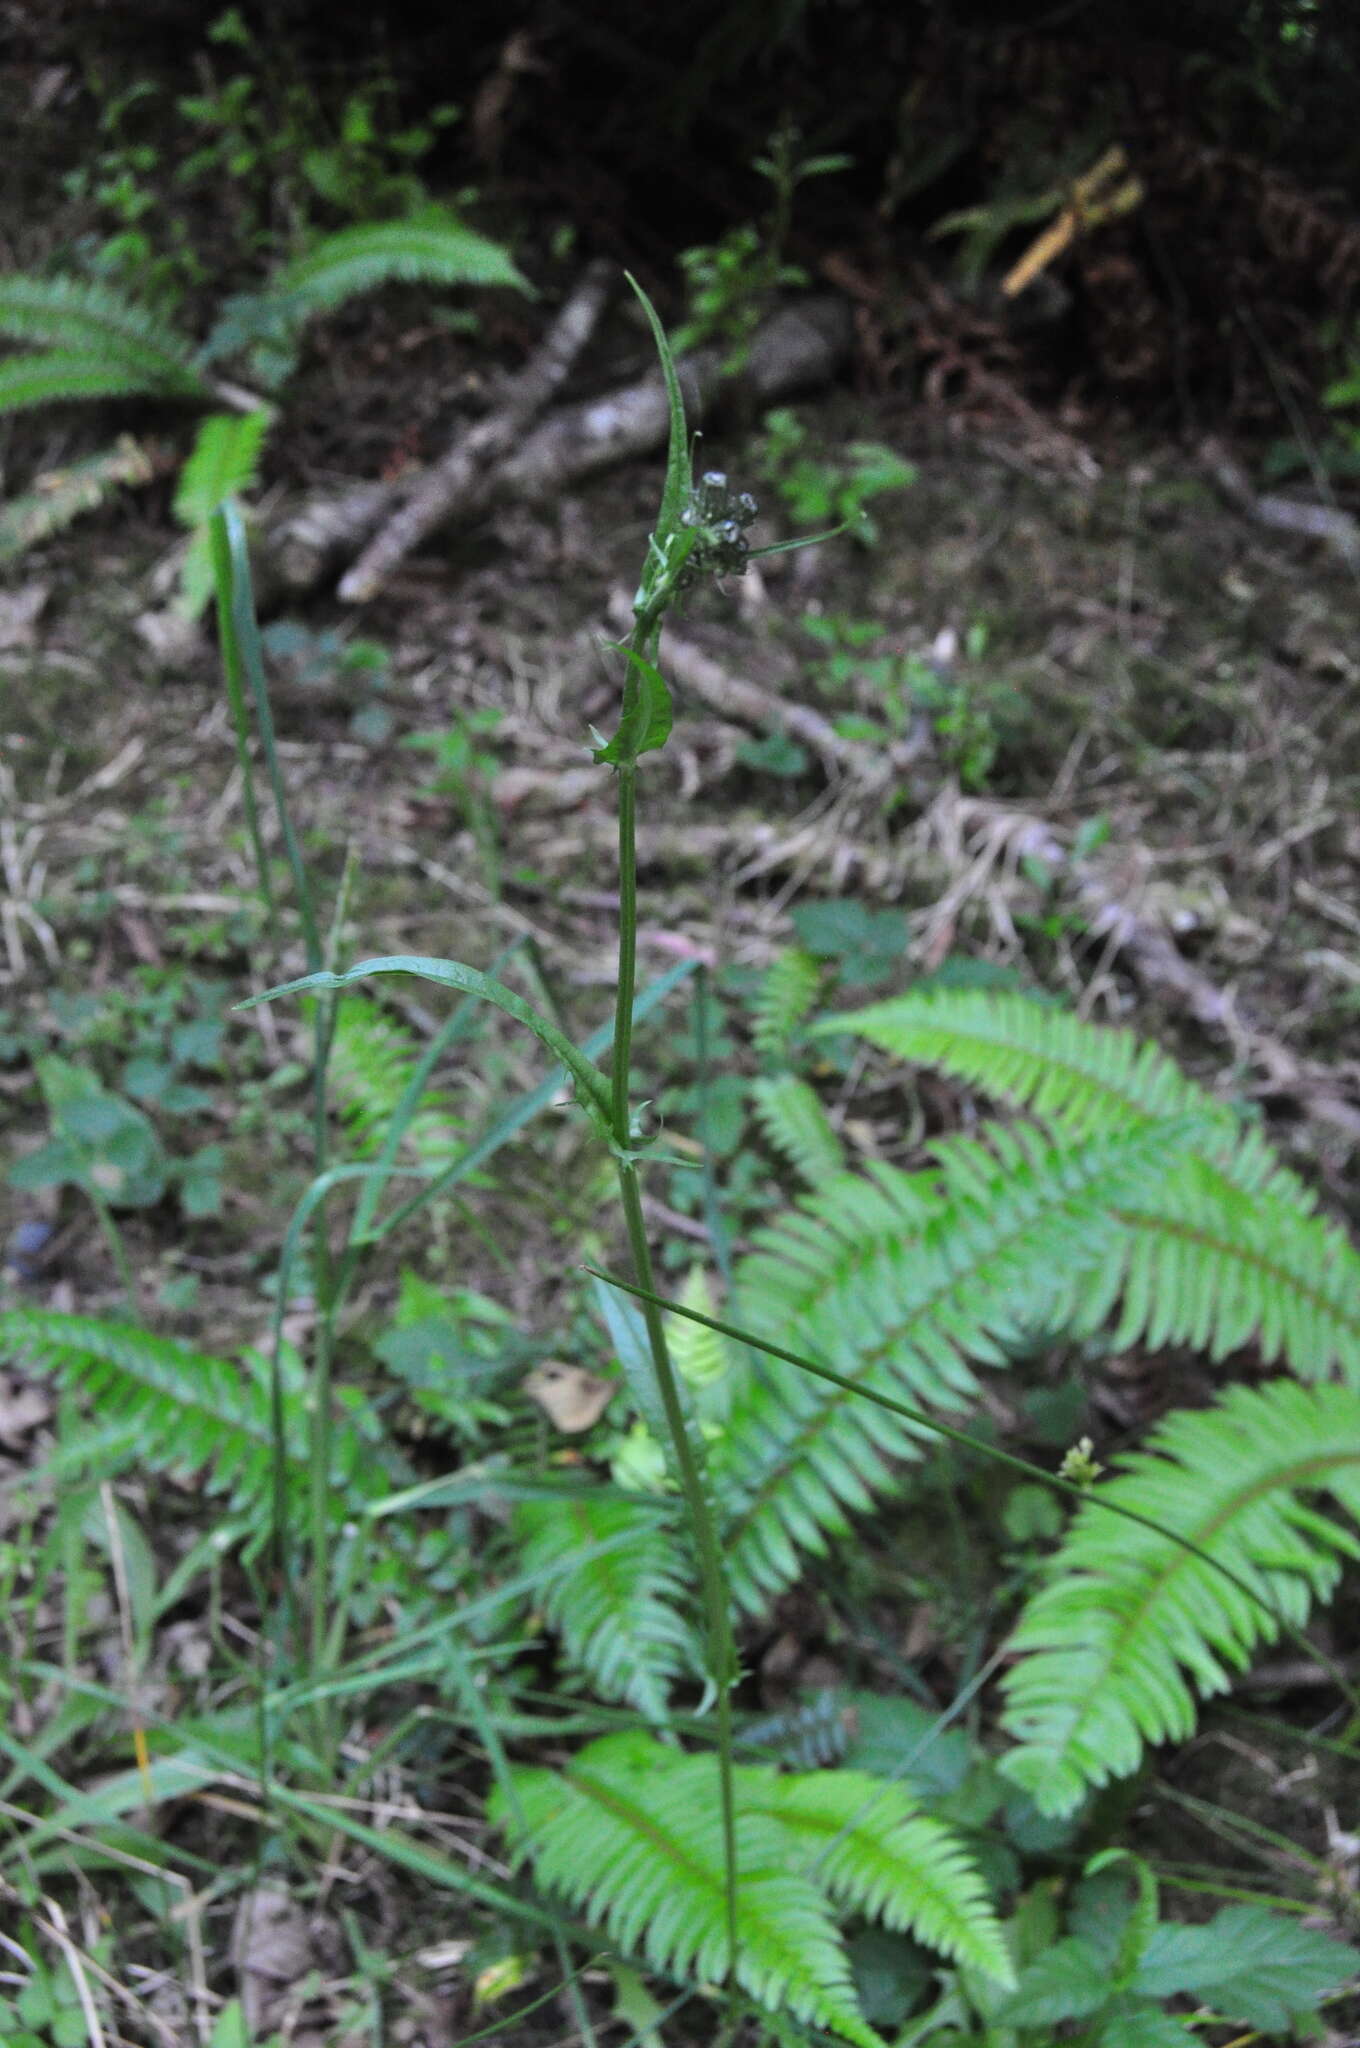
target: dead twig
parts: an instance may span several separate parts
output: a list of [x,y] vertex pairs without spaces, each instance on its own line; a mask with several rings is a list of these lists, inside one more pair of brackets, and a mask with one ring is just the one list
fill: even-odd
[[593,334],[607,304],[615,273],[613,264],[599,258],[588,265],[578,285],[565,302],[532,359],[507,382],[499,407],[455,440],[441,460],[425,472],[415,490],[373,538],[339,584],[338,594],[343,602],[365,602],[374,595],[390,574],[475,488],[482,473],[505,456],[561,388]]

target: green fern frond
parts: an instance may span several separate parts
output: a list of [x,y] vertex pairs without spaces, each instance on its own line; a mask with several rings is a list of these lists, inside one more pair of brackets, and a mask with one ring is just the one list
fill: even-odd
[[225,499],[240,496],[253,489],[258,479],[259,458],[273,415],[263,408],[247,414],[214,414],[201,422],[193,448],[181,472],[174,502],[175,516],[192,531],[181,569],[179,609],[187,618],[198,619],[214,593],[215,581],[209,520]]
[[1077,1336],[1093,1334],[1122,1294],[1122,1308],[1110,1340],[1117,1350],[1141,1341],[1154,1348],[1174,1343],[1192,1344],[1216,1361],[1253,1342],[1267,1362],[1281,1361],[1302,1378],[1322,1379],[1339,1367],[1350,1384],[1360,1386],[1360,1256],[1337,1224],[1299,1211],[1270,1193],[1245,1198],[1211,1162],[1192,1158],[1173,1165],[1149,1196],[1119,1208],[1127,1234],[1118,1254],[1097,1277],[1069,1328]]
[[[225,1494],[233,1510],[260,1509],[270,1498],[274,1454],[268,1370],[259,1358],[248,1358],[245,1368],[133,1327],[52,1311],[17,1309],[0,1313],[0,1357],[52,1374],[64,1385],[81,1390],[98,1404],[101,1426],[114,1421],[137,1426],[129,1445],[138,1462],[153,1470],[204,1471],[210,1491]],[[333,1435],[332,1480],[339,1505],[384,1493],[390,1481],[373,1459],[372,1448],[354,1427],[337,1422]],[[309,1427],[305,1392],[294,1373],[285,1373],[283,1449],[290,1487],[301,1493],[309,1483]]]
[[38,345],[51,352],[13,358],[0,365],[5,374],[0,386],[0,406],[38,404],[54,397],[91,397],[136,392],[174,396],[204,396],[204,386],[192,363],[189,344],[164,320],[101,281],[66,277],[44,278],[21,274],[0,280],[0,335],[22,343]]
[[1360,1544],[1351,1530],[1306,1504],[1306,1497],[1323,1491],[1360,1523],[1360,1393],[1344,1386],[1302,1386],[1284,1379],[1260,1388],[1235,1387],[1213,1409],[1175,1413],[1099,1492],[1104,1498],[1151,1517],[1225,1566],[1244,1584],[1241,1588],[1161,1531],[1116,1520],[1092,1504],[1081,1509],[1052,1564],[1052,1578],[1027,1605],[1012,1642],[1022,1659],[1008,1675],[1005,1725],[1021,1744],[1001,1766],[1048,1813],[1067,1813],[1090,1787],[1133,1772],[1147,1743],[1186,1738],[1196,1725],[1196,1695],[1222,1693],[1259,1644],[1277,1639],[1280,1614],[1298,1627],[1336,1585],[1343,1557],[1360,1557]]
[[[1013,1980],[1007,1946],[992,1914],[987,1888],[966,1852],[943,1823],[918,1813],[904,1786],[862,1772],[835,1770],[768,1778],[764,1794],[768,1812],[787,1828],[791,1855],[843,1910],[867,1916],[1005,1984]],[[749,1803],[753,1809],[760,1794],[753,1790]]]
[[[1087,1278],[1117,1253],[1123,1234],[1117,1206],[1149,1198],[1171,1152],[1185,1144],[1185,1124],[1148,1124],[1116,1136],[1103,1133],[1076,1146],[1045,1145],[1032,1131],[994,1132],[992,1148],[955,1142],[943,1149],[945,1177],[875,1167],[866,1177],[845,1176],[766,1233],[737,1273],[734,1320],[819,1361],[857,1385],[945,1413],[966,1407],[978,1392],[974,1364],[1004,1365],[1012,1352],[1074,1313]],[[845,1533],[849,1512],[863,1510],[895,1480],[892,1461],[919,1457],[922,1429],[783,1364],[767,1359],[737,1397],[729,1430],[713,1452],[715,1479],[729,1509],[725,1540],[734,1595],[750,1609],[795,1578],[800,1551],[825,1552],[829,1535]]]
[[394,281],[447,285],[506,286],[528,291],[527,283],[502,246],[471,230],[453,214],[434,206],[404,220],[350,226],[322,239],[275,275],[261,299],[301,319],[333,309],[355,296]]
[[823,979],[823,967],[813,956],[797,946],[782,951],[765,971],[751,1013],[751,1034],[755,1050],[762,1061],[772,1066],[782,1065],[788,1058],[790,1041],[815,1004]]
[[[0,1313],[0,1354],[56,1376],[64,1385],[81,1389],[98,1403],[101,1421],[136,1422],[138,1457],[153,1469],[206,1470],[210,1490],[225,1492],[234,1508],[264,1500],[268,1494],[272,1449],[268,1386],[263,1375],[243,1374],[237,1365],[135,1328],[88,1317],[25,1309]],[[303,1403],[296,1389],[284,1413],[284,1450],[300,1482],[306,1471],[306,1421]]]
[[853,1030],[901,1058],[930,1064],[1032,1111],[1058,1130],[1079,1138],[1157,1118],[1192,1113],[1202,1125],[1196,1145],[1170,1157],[1151,1201],[1122,1211],[1128,1234],[1119,1254],[1098,1274],[1071,1324],[1073,1335],[1089,1335],[1099,1328],[1122,1295],[1124,1306],[1115,1344],[1189,1342],[1217,1359],[1253,1340],[1268,1360],[1282,1360],[1303,1377],[1320,1378],[1336,1367],[1360,1385],[1360,1256],[1340,1228],[1315,1213],[1316,1198],[1278,1161],[1264,1136],[1192,1082],[1157,1047],[1020,997],[973,991],[903,997],[833,1021],[838,1031]]
[[[569,1657],[605,1697],[629,1702],[658,1724],[667,1720],[670,1690],[681,1675],[695,1676],[702,1666],[702,1655],[682,1612],[687,1595],[680,1569],[681,1552],[658,1509],[603,1488],[550,1501],[526,1501],[515,1510],[514,1531],[520,1542],[522,1568],[529,1573],[577,1560],[570,1570],[556,1572],[544,1591],[543,1612],[560,1636]],[[632,1531],[632,1540],[598,1555],[598,1546]]]
[[[380,1004],[364,996],[350,994],[338,1014],[328,1069],[328,1082],[358,1156],[368,1157],[379,1150],[402,1103],[407,1084],[422,1051],[412,1031]],[[432,1087],[424,1091],[406,1123],[403,1138],[409,1154],[425,1164],[446,1159],[459,1143],[462,1122],[445,1093]]]
[[[857,1773],[830,1772],[782,1781],[770,1767],[738,1766],[735,1775],[739,1883],[736,1898],[739,1985],[761,2004],[826,2029],[864,2048],[877,2048],[878,2038],[859,2012],[831,1907],[838,1900],[899,1926],[1009,1983],[1013,1980],[1004,1944],[977,1875],[945,1829],[909,1813],[902,1792]],[[516,1769],[513,1801],[499,1792],[492,1801],[493,1819],[532,1860],[539,1881],[572,1901],[657,1970],[717,1983],[727,1974],[727,1926],[717,1760],[709,1755],[686,1756],[637,1732],[593,1742],[562,1772]]]
[[841,1762],[850,1744],[850,1727],[837,1693],[828,1689],[818,1693],[815,1697],[745,1723],[736,1739],[738,1748],[763,1760],[806,1770]]
[[115,360],[102,360],[92,355],[53,351],[40,354],[20,354],[0,361],[0,412],[14,411],[69,400],[89,400],[156,393],[157,388],[137,369]]
[[809,1083],[792,1073],[758,1077],[752,1085],[755,1114],[771,1146],[790,1162],[808,1185],[815,1188],[845,1170],[844,1150],[819,1097]]
[[1194,1082],[1158,1047],[1123,1028],[1092,1024],[1072,1013],[1015,993],[980,990],[936,990],[894,998],[856,1012],[824,1018],[810,1028],[813,1036],[855,1033],[904,1061],[931,1066],[1028,1110],[1050,1125],[1079,1137],[1126,1126],[1134,1120],[1192,1114],[1217,1126],[1203,1151],[1236,1186],[1254,1195],[1270,1190],[1311,1211],[1316,1198],[1279,1163],[1263,1134]]
[[256,486],[264,441],[274,416],[267,408],[244,414],[213,414],[203,420],[198,427],[194,445],[180,473],[173,505],[176,518],[186,527],[204,526],[225,498],[245,494]]

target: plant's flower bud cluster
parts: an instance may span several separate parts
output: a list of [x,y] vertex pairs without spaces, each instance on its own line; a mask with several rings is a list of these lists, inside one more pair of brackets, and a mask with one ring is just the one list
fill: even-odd
[[711,470],[702,476],[681,516],[683,526],[698,529],[698,537],[680,578],[680,588],[690,587],[705,575],[739,575],[745,572],[748,544],[744,531],[757,517],[758,505],[750,493],[731,491],[725,473]]

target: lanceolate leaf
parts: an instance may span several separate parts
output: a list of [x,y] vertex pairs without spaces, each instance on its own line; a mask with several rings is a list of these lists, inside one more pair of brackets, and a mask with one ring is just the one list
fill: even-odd
[[559,1029],[510,988],[461,963],[425,956],[382,956],[364,961],[344,973],[317,972],[271,989],[237,1006],[243,1010],[291,994],[318,990],[339,991],[372,975],[405,973],[482,998],[530,1029],[571,1075],[577,1099],[607,1143],[610,1138],[608,1089],[599,1071]]
[[631,275],[629,282],[642,306],[652,332],[662,370],[667,397],[669,425],[666,474],[654,537],[664,553],[671,540],[682,534],[682,518],[690,490],[690,457],[683,397],[670,345],[663,326],[650,299]]

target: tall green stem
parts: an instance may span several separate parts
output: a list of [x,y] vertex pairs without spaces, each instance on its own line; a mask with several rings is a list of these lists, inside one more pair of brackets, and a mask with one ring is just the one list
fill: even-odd
[[[715,1525],[689,1433],[660,1311],[645,1297],[642,1304],[650,1353],[699,1562],[708,1632],[708,1665],[715,1692],[727,1917],[729,1981],[735,1987],[737,1956],[737,1857],[731,1692],[737,1668],[725,1571]],[[630,1090],[631,1045],[636,968],[636,763],[624,762],[618,767],[619,955],[612,1079],[611,1112],[618,1179],[634,1277],[649,1293],[655,1293],[638,1171],[632,1149]],[[634,644],[644,637],[641,625]]]
[[636,974],[636,765],[628,762],[617,770],[619,885],[618,961],[615,1030],[612,1054],[612,1119],[616,1143],[626,1148],[630,1141],[630,1088],[631,1046]]

